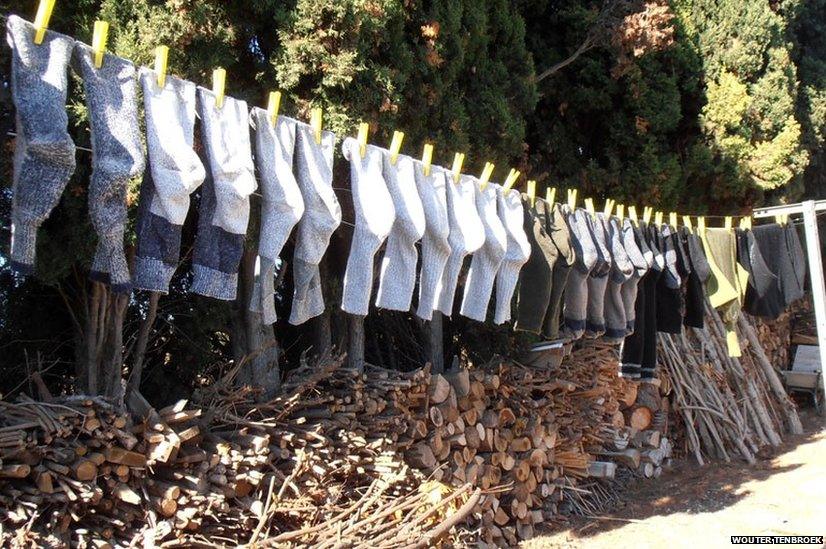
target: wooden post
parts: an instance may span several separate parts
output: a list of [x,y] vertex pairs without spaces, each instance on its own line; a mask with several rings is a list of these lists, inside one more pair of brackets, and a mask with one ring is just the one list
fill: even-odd
[[361,315],[348,315],[349,319],[348,358],[348,363],[350,367],[356,369],[358,372],[363,373],[365,364],[365,333],[364,324],[365,316]]
[[429,326],[429,360],[432,366],[431,371],[434,373],[444,373],[444,367],[443,327],[443,320],[442,313],[438,311],[434,311]]

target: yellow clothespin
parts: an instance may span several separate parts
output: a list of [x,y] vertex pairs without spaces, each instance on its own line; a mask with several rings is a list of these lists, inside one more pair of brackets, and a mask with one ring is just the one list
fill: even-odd
[[405,133],[398,131],[394,131],[389,150],[390,154],[390,163],[395,166],[403,141]]
[[605,217],[608,218],[610,217],[614,207],[614,200],[612,199],[607,199],[604,208],[603,212]]
[[683,218],[683,222],[684,226],[688,229],[689,233],[693,233],[693,228],[690,216],[684,215]]
[[635,206],[631,205],[628,209],[629,217],[634,224],[635,226],[639,226],[639,222]]
[[322,111],[321,107],[316,107],[311,110],[310,125],[313,131],[315,138],[317,144],[321,144],[322,138]]
[[776,224],[777,223],[783,225],[787,223],[788,221],[788,214],[778,214],[774,216]]
[[536,180],[527,180],[527,192],[531,205],[535,205],[536,195]]
[[742,230],[748,230],[752,228],[752,221],[750,216],[740,218],[739,227]]
[[733,225],[733,221],[732,216],[725,216],[724,221],[724,227],[727,229],[731,229]]
[[269,93],[268,100],[267,111],[268,117],[273,127],[276,123],[277,119],[280,108],[281,96],[281,91],[273,91]]
[[575,210],[577,201],[577,195],[578,189],[567,189],[567,202],[568,206],[571,211]]
[[215,96],[215,101],[216,107],[220,109],[223,105],[225,92],[226,70],[220,67],[213,70],[213,87],[212,91]]
[[36,31],[34,41],[35,44],[41,45],[45,36],[45,32],[48,27],[51,15],[55,4],[55,0],[40,0],[37,11],[34,24]]
[[423,169],[425,176],[429,176],[432,161],[433,149],[433,145],[425,142],[423,149],[422,161],[423,165]]
[[106,21],[99,20],[94,23],[94,28],[92,46],[94,57],[94,63],[96,68],[100,68],[102,65],[103,59],[108,37],[109,23]]
[[369,130],[369,124],[365,122],[361,122],[359,125],[357,139],[359,147],[359,154],[363,159],[366,153],[367,142]]
[[616,216],[620,221],[624,221],[625,215],[625,208],[624,204],[620,204],[616,206]]
[[455,153],[451,171],[453,175],[454,183],[458,183],[460,178],[463,163],[465,157],[464,153]]
[[676,212],[670,212],[669,215],[669,223],[672,227],[672,228],[676,229],[678,224],[678,217]]
[[697,226],[698,232],[701,236],[705,233],[706,227],[705,222],[705,218],[701,216],[697,218]]
[[513,186],[520,175],[520,172],[514,169],[511,169],[503,185],[503,188],[505,192],[509,191]]
[[491,176],[494,169],[494,164],[491,163],[487,161],[479,179],[480,181],[480,189],[483,190],[485,189],[489,181]]
[[594,206],[592,198],[585,198],[584,201],[585,208],[588,213],[593,217],[597,216],[596,215]]
[[663,224],[663,212],[659,211],[658,210],[655,214],[655,225],[660,226]]
[[154,69],[157,75],[157,84],[159,88],[164,88],[167,71],[168,56],[169,48],[165,45],[158,45],[155,50],[155,62]]
[[556,187],[548,187],[550,188],[546,188],[546,201],[549,206],[554,206],[557,191]]
[[644,206],[643,217],[643,221],[647,224],[650,222],[652,213],[653,213],[653,208],[648,206]]

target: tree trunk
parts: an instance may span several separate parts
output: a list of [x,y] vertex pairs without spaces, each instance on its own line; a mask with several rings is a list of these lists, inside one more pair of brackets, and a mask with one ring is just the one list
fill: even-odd
[[349,315],[349,321],[348,360],[349,366],[357,370],[358,372],[363,373],[365,365],[365,332],[364,323],[365,317],[362,315]]
[[149,296],[148,307],[146,315],[141,325],[134,352],[134,360],[128,384],[127,395],[132,390],[139,390],[142,377],[142,373],[145,355],[149,339],[157,314],[160,292],[154,291],[150,291]]
[[443,327],[443,318],[442,313],[438,311],[433,311],[432,320],[428,323],[429,333],[428,350],[428,354],[433,373],[444,373],[444,367]]

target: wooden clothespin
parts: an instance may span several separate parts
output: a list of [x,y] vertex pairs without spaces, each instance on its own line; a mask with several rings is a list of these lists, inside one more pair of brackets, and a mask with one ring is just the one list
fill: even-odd
[[503,185],[503,188],[505,192],[509,191],[513,186],[521,174],[520,172],[514,169],[511,169]]
[[480,181],[480,189],[484,190],[487,186],[491,176],[494,169],[494,164],[487,161],[479,179]]
[[393,135],[389,149],[390,157],[390,163],[395,166],[404,138],[405,133],[398,131],[394,131]]
[[270,91],[268,98],[267,110],[268,118],[273,126],[275,126],[280,109],[281,95],[281,91]]
[[635,206],[631,205],[628,209],[629,217],[635,226],[639,226],[639,222]]
[[625,215],[625,208],[624,204],[620,204],[616,206],[616,216],[621,222],[624,221]]
[[779,224],[784,225],[788,222],[788,214],[778,214],[774,216],[775,218],[775,222]]
[[653,213],[653,208],[648,206],[644,206],[643,217],[643,221],[647,224],[650,222],[652,213]]
[[670,212],[669,215],[669,224],[670,224],[672,228],[676,229],[678,225],[678,216],[676,212]]
[[573,211],[575,210],[577,201],[577,195],[578,189],[567,189],[567,204],[570,210]]
[[698,232],[701,236],[705,233],[706,229],[705,219],[703,216],[699,216],[697,220],[697,228]]
[[557,192],[557,187],[547,187],[546,190],[546,201],[549,206],[553,207],[555,200]]
[[733,225],[733,221],[732,216],[725,216],[724,221],[724,227],[727,229],[731,229]]
[[740,218],[739,227],[742,230],[750,230],[752,227],[752,220],[750,216]]
[[321,107],[315,107],[311,110],[310,121],[310,125],[313,131],[315,138],[317,144],[321,144],[322,138],[322,111]]
[[359,125],[358,130],[357,140],[359,148],[359,155],[363,159],[366,153],[367,142],[369,130],[369,124],[365,122],[361,122]]
[[221,109],[223,105],[225,93],[226,71],[224,68],[220,67],[213,70],[213,86],[212,90],[215,97],[216,108]]
[[40,0],[34,23],[35,31],[34,43],[38,45],[42,44],[52,13],[55,4],[55,0]]
[[592,218],[596,218],[596,214],[592,198],[585,198],[584,203],[586,211],[590,214]]
[[425,177],[430,175],[432,159],[433,151],[433,144],[425,143],[423,148],[422,161],[423,166],[423,170]]
[[683,218],[683,223],[689,232],[690,233],[694,233],[692,223],[690,216],[684,215]]
[[454,183],[458,183],[460,178],[462,167],[465,157],[464,153],[455,153],[451,170],[453,175]]
[[535,206],[536,196],[536,180],[527,180],[527,194],[529,198],[531,206]]
[[92,46],[95,68],[101,68],[103,60],[108,38],[109,23],[106,21],[99,20],[95,22],[93,35]]
[[603,213],[605,217],[606,218],[610,218],[612,212],[614,207],[614,200],[612,199],[607,199],[604,208]]
[[659,211],[658,210],[655,214],[655,220],[654,222],[656,226],[662,226],[663,222],[663,212]]
[[165,81],[167,73],[168,56],[169,48],[165,45],[158,45],[155,50],[155,62],[154,67],[157,77],[157,84],[159,88],[163,88],[165,85]]

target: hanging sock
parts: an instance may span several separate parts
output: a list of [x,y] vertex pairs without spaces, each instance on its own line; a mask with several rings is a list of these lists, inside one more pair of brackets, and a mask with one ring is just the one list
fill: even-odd
[[712,307],[718,310],[727,331],[727,340],[729,356],[736,357],[742,356],[736,334],[736,324],[741,308],[743,292],[741,284],[745,277],[740,276],[742,267],[736,261],[736,238],[733,230],[721,228],[709,228],[701,235],[712,274],[707,287],[707,293]]
[[602,340],[612,344],[620,344],[627,334],[627,319],[621,291],[624,284],[630,280],[635,271],[635,266],[629,256],[635,249],[641,261],[641,255],[635,245],[628,251],[623,242],[623,235],[619,220],[615,218],[607,219],[600,214],[599,220],[604,225],[608,238],[612,260],[612,266],[609,274],[605,297],[605,333]]
[[75,42],[72,38],[47,30],[41,45],[33,44],[36,31],[32,24],[15,15],[9,15],[7,22],[7,41],[12,50],[11,93],[16,111],[16,131],[12,193],[11,244],[10,263],[13,269],[22,274],[32,274],[34,269],[37,230],[54,208],[75,169],[75,146],[67,131],[68,119],[66,111],[67,69]]
[[455,293],[463,261],[466,256],[473,253],[483,245],[485,237],[483,225],[476,210],[475,199],[477,178],[467,175],[461,175],[458,183],[453,183],[453,176],[452,172],[447,172],[448,184],[447,182],[448,213],[450,229],[449,239],[451,247],[451,252],[437,290],[439,294],[438,303],[438,309],[444,314],[450,316],[452,312]]
[[366,145],[364,157],[360,156],[358,140],[352,138],[348,138],[343,141],[342,150],[344,156],[350,163],[351,187],[355,212],[355,225],[343,283],[341,308],[347,313],[364,316],[368,313],[373,283],[374,259],[376,253],[390,232],[395,218],[395,209],[382,174],[383,154],[381,149],[372,145]]
[[591,271],[597,267],[599,256],[598,248],[589,226],[588,218],[589,214],[585,210],[580,208],[568,215],[568,222],[575,251],[576,261],[570,272],[565,290],[563,315],[564,321],[563,336],[572,339],[578,339],[582,337],[586,328],[587,307],[589,298],[588,283]]
[[445,171],[438,166],[431,166],[429,175],[424,175],[424,164],[415,159],[414,166],[417,187],[425,215],[425,230],[422,240],[422,258],[419,279],[419,294],[416,315],[425,320],[431,320],[433,312],[438,304],[438,285],[451,252],[449,237],[450,229],[447,206],[447,192],[446,187],[449,183]]
[[478,180],[474,184],[476,188],[476,208],[484,229],[485,242],[473,255],[464,290],[463,298],[459,313],[476,321],[484,322],[492,293],[494,282],[506,252],[507,242],[507,236],[506,231],[497,213],[497,197],[499,185],[488,184],[483,191]]
[[647,272],[653,262],[653,254],[646,244],[638,227],[634,226],[630,219],[626,218],[622,223],[621,235],[622,243],[632,267],[631,275],[622,285],[620,291],[626,322],[626,337],[634,333],[636,321],[636,302],[640,282]]
[[294,293],[289,323],[298,325],[325,312],[319,265],[329,245],[331,236],[341,222],[341,209],[332,187],[332,176],[335,136],[332,132],[323,130],[320,143],[316,142],[313,129],[308,124],[298,123],[296,129],[295,170],[297,183],[301,192],[305,208],[304,214],[297,225],[295,250],[293,263]]
[[657,324],[659,332],[675,334],[680,334],[682,329],[684,305],[681,292],[682,278],[679,271],[678,260],[679,255],[673,237],[673,229],[667,225],[662,225],[657,234],[658,243],[665,260],[665,268],[658,282],[657,291]]
[[138,121],[136,69],[130,61],[105,53],[101,67],[95,68],[93,49],[89,46],[78,42],[74,50],[73,63],[83,82],[90,122],[92,151],[92,173],[89,188],[89,202],[90,216],[98,237],[98,243],[90,274],[91,279],[110,284],[115,293],[128,293],[132,285],[124,250],[124,236],[127,219],[126,195],[129,180],[143,173],[145,162]]
[[697,234],[689,233],[683,228],[688,258],[692,268],[686,283],[686,308],[683,322],[684,326],[700,328],[704,328],[704,319],[705,285],[710,275],[710,268],[705,256],[700,238]]
[[546,206],[547,211],[546,220],[546,228],[557,251],[556,258],[553,263],[552,268],[550,300],[545,317],[542,333],[545,338],[556,341],[560,336],[560,321],[562,317],[563,297],[570,273],[576,260],[575,250],[571,242],[571,235],[567,220],[561,204],[557,204],[553,207]]
[[521,198],[523,210],[523,228],[530,246],[530,253],[527,261],[520,271],[518,280],[516,321],[514,326],[516,330],[532,332],[537,334],[541,332],[552,294],[552,269],[557,259],[558,251],[547,229],[547,203],[537,199],[532,206],[529,197],[522,193]]
[[190,291],[205,296],[223,300],[233,300],[236,296],[238,273],[250,212],[250,195],[256,188],[250,142],[247,103],[225,95],[221,108],[216,106],[216,97],[211,90],[198,87],[198,107],[201,120],[202,136],[208,161],[208,176],[203,186],[193,260],[194,279]]
[[396,214],[392,229],[389,235],[381,265],[379,284],[375,306],[386,309],[409,312],[415,285],[418,254],[415,244],[424,236],[426,226],[425,213],[417,186],[415,162],[411,157],[399,155],[393,165],[390,153],[386,151],[383,154],[383,176],[388,190],[392,199]]
[[274,296],[276,267],[279,262],[279,255],[291,232],[304,213],[304,204],[299,187],[292,172],[293,160],[296,138],[296,121],[282,116],[277,117],[276,123],[272,124],[269,112],[254,106],[251,116],[255,129],[255,159],[261,184],[261,216],[258,253],[252,293],[248,310],[262,314],[262,321],[266,324],[273,324],[276,320]]
[[504,191],[501,187],[497,187],[497,193],[498,215],[506,234],[506,251],[495,279],[496,287],[494,324],[502,324],[511,320],[511,304],[522,267],[529,259],[531,252],[531,247],[524,229],[524,212],[520,194],[517,190]]
[[163,88],[158,87],[157,73],[144,67],[140,71],[140,81],[143,90],[148,158],[148,168],[141,186],[137,225],[137,243],[134,282],[137,288],[166,293],[179,261],[182,226],[189,210],[191,193],[203,183],[205,176],[205,167],[193,149],[196,96],[196,84],[168,75]]

